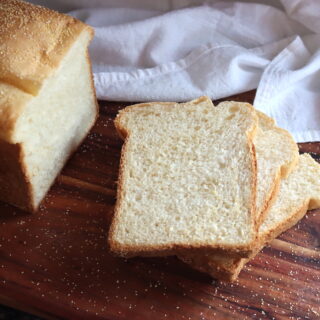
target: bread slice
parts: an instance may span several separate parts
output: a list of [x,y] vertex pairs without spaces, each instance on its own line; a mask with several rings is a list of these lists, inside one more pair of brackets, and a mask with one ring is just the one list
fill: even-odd
[[[320,165],[307,154],[304,154],[299,156],[299,162],[297,166],[289,176],[281,181],[280,190],[277,198],[268,213],[265,220],[259,229],[257,242],[255,251],[252,253],[251,258],[255,256],[263,247],[267,243],[271,241],[283,232],[294,225],[304,216],[308,209],[320,208]],[[231,258],[225,255],[193,255],[189,254],[188,256],[183,256],[182,259],[196,269],[208,273],[215,278],[231,281],[235,280],[245,263],[249,261],[249,258],[245,259],[237,259]]]
[[1,0],[0,5],[0,200],[7,202],[29,211],[35,211],[67,159],[82,141],[94,123],[97,116],[97,107],[90,63],[87,48],[93,36],[92,28],[73,18],[26,2],[10,0]]
[[256,235],[255,222],[255,210],[256,166],[252,140],[256,131],[258,120],[253,107],[247,103],[229,102],[221,103],[215,108],[209,98],[203,97],[185,104],[167,103],[156,103],[140,104],[125,108],[120,112],[115,121],[116,128],[125,141],[122,151],[116,208],[109,236],[111,251],[123,256],[146,255],[166,255],[192,249],[200,249],[205,251],[226,250],[245,257],[250,252]]
[[[269,117],[262,112],[256,111],[259,118],[259,123],[258,134],[255,136],[254,141],[257,159],[257,194],[256,201],[259,226],[266,215],[277,195],[279,188],[281,178],[286,178],[290,172],[294,169],[299,159],[299,155],[298,148],[291,135],[286,131],[276,126],[274,120]],[[245,259],[232,259],[232,257],[221,254],[215,254],[212,262],[206,255],[197,253],[192,253],[178,256],[180,259],[195,266],[201,266],[201,270],[208,270],[215,269],[211,266],[217,261],[217,256],[220,265],[219,272],[215,270],[210,275],[214,274],[220,278],[228,278],[230,276],[227,270],[232,270],[231,276],[233,276],[242,269]],[[255,253],[257,249],[253,248],[251,255]]]
[[289,132],[276,126],[274,120],[263,113],[256,110],[259,118],[259,130],[254,140],[254,144],[256,152],[257,162],[257,193],[256,197],[257,217],[257,225],[260,226],[265,217],[269,208],[276,197],[280,184],[281,178],[286,178],[296,165],[299,158],[299,153],[297,145]]

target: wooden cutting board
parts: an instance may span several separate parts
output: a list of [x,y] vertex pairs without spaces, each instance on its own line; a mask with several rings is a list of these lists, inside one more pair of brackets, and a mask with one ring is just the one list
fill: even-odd
[[[39,212],[33,215],[25,213],[8,205],[0,204],[0,302],[50,319],[215,319],[320,319],[320,216],[318,211],[311,212],[295,227],[288,231],[275,241],[246,266],[238,281],[232,284],[216,281],[204,274],[193,270],[174,257],[162,258],[137,258],[126,260],[110,256],[107,247],[107,232],[113,212],[120,153],[122,142],[118,137],[113,126],[113,120],[118,110],[127,104],[101,102],[101,115],[90,135],[69,162],[46,198]],[[320,156],[320,143],[300,144],[301,151],[312,152]],[[253,102],[254,91],[231,98],[235,100]]]

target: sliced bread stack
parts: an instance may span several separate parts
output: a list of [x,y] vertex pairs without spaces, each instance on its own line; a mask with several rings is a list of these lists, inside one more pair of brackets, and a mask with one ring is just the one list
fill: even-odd
[[231,280],[235,279],[246,261],[252,257],[269,241],[298,221],[305,213],[308,208],[320,207],[320,166],[307,155],[299,156],[297,147],[289,133],[275,125],[272,119],[254,109],[249,103],[224,102],[214,107],[210,99],[203,97],[185,104],[169,103],[148,103],[131,106],[121,110],[114,123],[120,135],[125,141],[122,151],[116,209],[109,236],[110,249],[120,256],[153,256],[176,255],[195,268],[207,272],[215,277]]

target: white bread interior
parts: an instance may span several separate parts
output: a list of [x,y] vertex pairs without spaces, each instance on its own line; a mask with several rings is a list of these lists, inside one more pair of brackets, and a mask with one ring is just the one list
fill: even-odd
[[222,249],[245,255],[255,238],[255,155],[252,149],[252,140],[256,130],[258,120],[252,106],[244,103],[226,102],[214,107],[210,99],[203,97],[185,104],[167,103],[154,103],[131,106],[121,111],[115,122],[117,128],[121,135],[126,138],[122,151],[117,203],[109,237],[111,249],[121,255],[161,255],[191,248],[206,250]]
[[1,0],[0,5],[0,162],[0,200],[31,212],[36,211],[41,201],[65,163],[72,153],[84,138],[94,123],[98,112],[89,57],[87,47],[94,33],[91,27],[74,18],[25,1],[11,0]]
[[[256,248],[251,258],[255,256],[264,246],[275,238],[280,234],[296,224],[306,213],[310,209],[320,208],[320,165],[307,154],[300,155],[298,164],[287,178],[281,179],[280,189],[279,193],[274,203],[268,212],[265,220],[260,227],[258,233]],[[194,268],[207,273],[216,278],[232,281],[235,280],[245,264],[250,259],[240,259],[221,254],[208,255],[191,254],[179,257]]]
[[32,186],[32,207],[36,209],[70,155],[84,138],[95,121],[97,114],[94,90],[92,84],[90,63],[88,58],[87,47],[92,35],[85,29],[77,39],[61,62],[60,66],[50,77],[45,80],[39,92],[25,107],[16,123],[13,135],[13,143],[21,144],[24,156],[23,162],[26,169],[26,174]]
[[298,147],[290,133],[283,129],[276,126],[274,120],[269,117],[262,112],[256,111],[259,118],[259,128],[258,133],[255,137],[254,142],[257,160],[257,192],[256,196],[257,216],[257,225],[261,225],[272,203],[275,199],[278,191],[281,179],[287,177],[290,172],[294,169],[298,162],[299,158],[299,154]]

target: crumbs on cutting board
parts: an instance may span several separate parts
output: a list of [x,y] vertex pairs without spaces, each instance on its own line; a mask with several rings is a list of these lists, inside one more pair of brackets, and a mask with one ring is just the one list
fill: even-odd
[[[132,315],[140,315],[142,311],[147,318],[164,319],[184,319],[193,320],[217,318],[222,315],[242,319],[318,319],[320,315],[319,309],[320,299],[319,293],[320,269],[319,260],[298,257],[293,249],[284,252],[269,246],[253,260],[245,266],[240,278],[233,283],[220,282],[191,269],[173,257],[148,259],[138,258],[128,260],[112,257],[107,248],[108,217],[113,214],[114,195],[110,196],[92,189],[85,192],[78,187],[58,182],[52,189],[38,213],[31,215],[24,214],[15,209],[6,219],[0,220],[0,248],[2,256],[0,267],[0,281],[2,285],[8,285],[13,273],[17,283],[21,283],[31,292],[42,300],[74,310],[79,315],[102,316],[126,319]],[[115,163],[119,160],[111,156],[103,163],[99,162],[100,153],[105,154],[114,152],[113,146],[105,141],[113,141],[109,135],[106,140],[102,133],[95,132],[90,134],[85,143],[76,154],[77,165],[89,162],[91,170],[99,169],[103,165],[115,168]],[[304,234],[306,228],[314,224],[320,213],[311,213],[293,230],[290,230],[287,237]],[[101,127],[112,126],[112,118],[104,117],[99,123]],[[94,177],[89,175],[87,182],[94,185]],[[110,190],[116,186],[107,181]],[[4,211],[11,207],[2,204]],[[311,245],[315,243],[313,239],[309,239]],[[312,304],[313,300],[319,304]]]
[[[269,246],[250,263],[246,266],[240,279],[233,283],[218,282],[202,274],[202,282],[193,277],[201,274],[187,268],[181,263],[177,268],[175,258],[157,259],[155,264],[152,259],[139,259],[128,260],[111,257],[107,249],[107,227],[105,219],[106,208],[100,201],[94,202],[93,210],[77,211],[79,198],[76,190],[59,191],[55,188],[45,202],[54,207],[56,198],[67,191],[71,199],[64,210],[50,212],[44,205],[35,216],[18,214],[12,214],[16,225],[13,233],[1,235],[1,248],[5,245],[8,256],[1,265],[2,273],[10,268],[10,258],[22,257],[25,265],[18,270],[18,275],[28,287],[37,292],[40,298],[66,302],[75,310],[96,316],[106,314],[115,304],[119,305],[118,315],[127,315],[143,307],[159,318],[171,319],[174,314],[176,319],[206,319],[217,316],[223,312],[230,316],[242,315],[242,319],[276,319],[281,316],[291,319],[315,319],[320,314],[314,306],[304,307],[304,317],[300,313],[301,303],[307,305],[308,293],[301,285],[301,281],[315,287],[319,280],[319,272],[317,276],[310,272],[310,267],[320,264],[310,260],[306,266],[295,255],[295,251],[281,252]],[[313,299],[319,299],[319,292],[312,291]],[[192,309],[185,308],[191,301],[195,301]],[[184,276],[183,272],[191,272],[193,276],[189,276]],[[2,226],[12,222],[2,221]],[[167,309],[163,311],[163,301]]]

